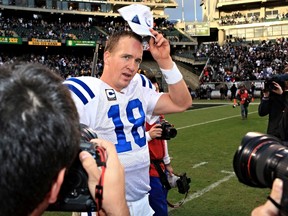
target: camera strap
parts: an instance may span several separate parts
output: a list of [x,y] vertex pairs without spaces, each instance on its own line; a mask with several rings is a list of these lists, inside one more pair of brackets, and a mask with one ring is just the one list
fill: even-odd
[[280,211],[282,209],[281,205],[276,202],[273,198],[270,197],[272,196],[268,196],[267,199],[273,203],[275,207],[279,209]]
[[[160,180],[162,184],[167,190],[168,192],[171,188],[170,183],[168,181],[167,176],[163,170],[162,169],[160,165],[161,162],[164,163],[162,160],[151,160],[151,162],[155,167],[159,175]],[[188,190],[185,195],[184,199],[176,204],[174,204],[170,203],[167,199],[167,203],[169,207],[173,208],[177,208],[184,204],[185,200],[186,199],[188,195]]]
[[167,199],[167,202],[168,206],[172,208],[177,208],[183,205],[185,201],[185,199],[186,199],[188,195],[188,191],[187,191],[184,198],[182,200],[175,204],[170,203]]
[[97,164],[100,168],[101,166],[101,175],[98,183],[95,188],[95,198],[96,208],[96,212],[99,212],[102,208],[103,192],[103,188],[104,178],[106,167],[106,157],[105,150],[102,148],[97,146],[96,149],[97,152],[99,156],[99,161],[101,162],[97,162]]
[[161,160],[151,160],[151,162],[154,166],[159,175],[160,180],[163,186],[168,190],[172,189],[171,188],[171,187],[168,181],[167,176],[163,170],[162,169],[160,165],[160,163],[164,163],[163,164],[165,163]]

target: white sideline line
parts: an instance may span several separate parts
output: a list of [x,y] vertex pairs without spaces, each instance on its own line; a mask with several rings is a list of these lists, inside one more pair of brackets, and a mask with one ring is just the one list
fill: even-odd
[[[217,108],[224,106],[231,106],[234,104],[231,105],[227,104],[223,104],[221,105],[217,105],[209,107],[200,108],[198,109],[194,109],[186,110],[185,112],[199,111],[208,109]],[[206,103],[197,103],[197,105],[200,104],[201,105]],[[193,109],[193,104],[192,107]]]
[[[199,191],[188,196],[185,200],[183,199],[179,202],[182,202],[184,201],[183,205],[184,204],[187,202],[197,198],[210,191],[218,186],[223,183],[229,180],[233,177],[235,176],[235,174],[234,172],[222,171],[220,172],[225,173],[231,173],[227,176],[226,176],[218,181]],[[169,212],[174,210],[174,208],[169,208]]]
[[221,173],[232,174],[236,174],[234,172],[230,171],[228,171],[222,170]]
[[[213,120],[199,123],[186,126],[177,128],[175,129],[179,130],[184,129],[197,126],[202,125],[203,125],[216,122],[229,119],[237,117],[241,117],[240,114],[238,115],[236,115],[223,118]],[[258,112],[259,111],[255,111],[253,112],[249,112],[249,114],[253,114]]]
[[196,168],[204,165],[208,163],[209,162],[202,162],[197,164],[196,164],[191,168]]
[[[233,106],[233,103],[228,104],[218,103],[212,103],[210,104],[215,106],[208,107],[210,106],[206,107],[197,109],[190,109],[185,111],[186,112],[192,112],[204,110],[208,109],[217,108],[224,106]],[[192,108],[193,108],[193,105],[209,105],[209,103],[201,103],[197,102],[197,103],[192,104]],[[259,103],[251,103],[248,105],[259,105]]]

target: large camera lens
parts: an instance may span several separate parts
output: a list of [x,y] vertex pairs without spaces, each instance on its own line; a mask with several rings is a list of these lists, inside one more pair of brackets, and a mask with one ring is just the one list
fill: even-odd
[[78,196],[78,193],[80,193],[87,190],[88,194],[89,194],[87,182],[88,181],[88,177],[79,160],[75,160],[71,167],[67,172],[64,181],[64,183],[61,189],[62,189],[61,194],[63,194],[66,196]]
[[167,135],[168,133],[170,138],[175,138],[177,134],[177,130],[173,127],[169,127],[168,129],[167,127]]
[[243,137],[241,144],[236,152],[234,156],[233,164],[234,170],[239,181],[249,186],[262,188],[267,187],[272,187],[273,180],[276,178],[286,179],[288,176],[288,148],[282,145],[280,140],[275,137],[270,135],[253,132],[249,132]]

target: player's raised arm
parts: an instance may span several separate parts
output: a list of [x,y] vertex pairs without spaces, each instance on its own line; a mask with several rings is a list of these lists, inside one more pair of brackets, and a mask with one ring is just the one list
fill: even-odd
[[172,60],[170,53],[170,45],[168,40],[163,37],[163,35],[152,29],[149,30],[154,36],[155,38],[151,37],[149,44],[149,49],[153,57],[158,64],[160,68],[165,80],[168,85],[168,93],[163,94],[158,102],[154,111],[155,114],[163,114],[184,111],[189,108],[192,104],[192,98],[189,92],[186,84],[181,73],[176,65]]

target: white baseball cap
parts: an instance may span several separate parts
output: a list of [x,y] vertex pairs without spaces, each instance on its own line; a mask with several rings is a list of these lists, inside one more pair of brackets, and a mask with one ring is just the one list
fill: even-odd
[[127,21],[132,31],[139,35],[144,36],[155,36],[148,30],[153,27],[153,16],[151,12],[149,7],[141,4],[133,4],[121,8],[117,10],[123,18]]

